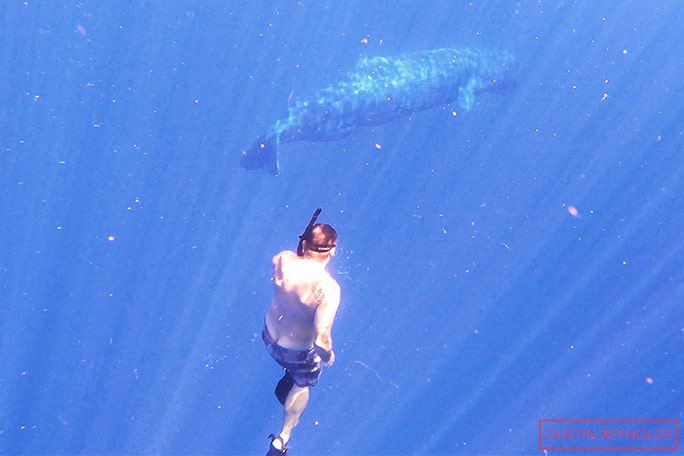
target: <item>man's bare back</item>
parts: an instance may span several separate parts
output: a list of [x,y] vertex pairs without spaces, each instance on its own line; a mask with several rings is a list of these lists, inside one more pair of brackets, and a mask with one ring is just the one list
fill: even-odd
[[339,302],[340,287],[325,269],[325,265],[311,258],[301,258],[291,251],[283,251],[273,258],[274,297],[269,308],[266,318],[266,326],[273,341],[285,348],[305,350],[315,345],[327,351],[332,349],[330,332]]

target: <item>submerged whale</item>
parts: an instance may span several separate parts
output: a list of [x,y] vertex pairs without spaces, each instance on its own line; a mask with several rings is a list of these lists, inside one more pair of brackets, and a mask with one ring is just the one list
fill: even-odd
[[407,117],[416,112],[455,101],[464,111],[469,111],[475,103],[475,95],[487,91],[499,92],[509,89],[514,83],[514,57],[505,51],[465,49],[441,49],[387,57],[362,57],[343,80],[318,91],[313,97],[295,103],[290,107],[288,116],[277,121],[267,132],[256,139],[250,149],[243,151],[240,162],[242,167],[249,169],[265,168],[275,176],[279,173],[279,144],[297,141],[325,141],[343,138],[357,128],[378,125],[398,118]]

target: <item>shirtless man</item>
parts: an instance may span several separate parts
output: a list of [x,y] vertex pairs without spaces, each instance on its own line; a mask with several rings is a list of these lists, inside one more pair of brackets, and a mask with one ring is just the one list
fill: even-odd
[[293,429],[297,424],[308,403],[310,387],[317,383],[323,367],[330,367],[336,358],[332,348],[331,330],[340,299],[340,287],[325,269],[335,251],[337,232],[328,224],[314,224],[320,209],[314,215],[305,232],[301,235],[297,253],[290,251],[282,251],[273,258],[273,268],[274,296],[267,313],[262,337],[269,353],[286,370],[274,393],[284,407],[284,423],[279,436],[270,435],[271,443],[267,456],[283,455]]

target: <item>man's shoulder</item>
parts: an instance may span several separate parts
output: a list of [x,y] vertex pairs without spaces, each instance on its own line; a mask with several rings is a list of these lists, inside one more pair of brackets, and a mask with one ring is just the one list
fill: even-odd
[[339,284],[337,281],[329,271],[326,271],[326,274],[329,280],[332,285],[333,286],[338,289],[340,288]]
[[280,260],[282,260],[297,259],[298,257],[296,253],[290,250],[283,250],[277,254],[273,257],[273,261],[274,263]]
[[340,285],[331,274],[327,271],[325,271],[324,276],[324,285],[327,292],[339,295],[340,293]]

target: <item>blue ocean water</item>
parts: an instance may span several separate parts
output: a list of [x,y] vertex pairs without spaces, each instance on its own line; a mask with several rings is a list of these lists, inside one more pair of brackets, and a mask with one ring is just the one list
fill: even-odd
[[[538,420],[579,418],[683,418],[684,292],[684,96],[681,89],[683,12],[678,1],[567,2],[380,2],[118,1],[44,2],[8,1],[0,25],[1,216],[0,233],[0,454],[264,454],[269,434],[281,428],[281,409],[271,391],[282,373],[264,349],[259,335],[271,292],[270,258],[282,249],[292,248],[316,206],[324,208],[320,220],[334,225],[340,234],[339,251],[330,267],[342,288],[342,302],[333,332],[337,363],[324,373],[290,442],[290,455],[538,454]],[[282,145],[280,177],[239,168],[240,153],[287,111],[288,100],[305,97],[343,77],[360,57],[464,46],[508,50],[519,63],[518,84],[509,94],[481,94],[469,113],[448,105],[355,133],[339,141]]]

